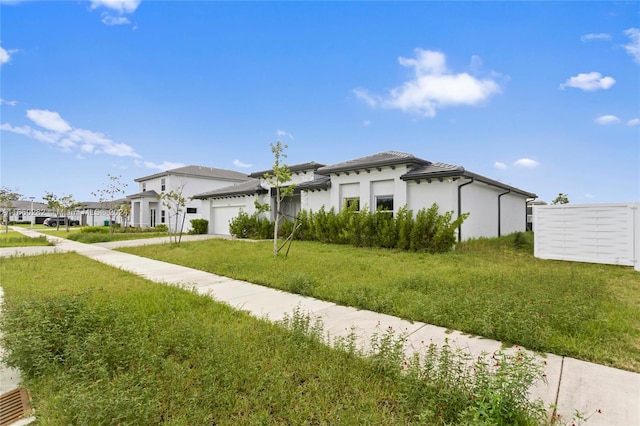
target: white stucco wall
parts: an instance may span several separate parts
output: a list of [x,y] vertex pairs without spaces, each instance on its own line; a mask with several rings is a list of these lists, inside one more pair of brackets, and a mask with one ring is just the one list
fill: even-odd
[[506,191],[505,190],[476,181],[461,188],[460,192],[462,213],[471,213],[461,227],[463,240],[482,237],[498,237],[498,221],[500,216],[500,235],[506,235],[514,232],[526,230],[526,197],[515,193],[506,194],[501,197],[500,215],[498,211],[498,196]]
[[[394,213],[401,207],[405,205],[407,199],[405,182],[399,177],[407,172],[406,166],[399,166],[394,169],[390,167],[384,167],[379,171],[373,167],[369,172],[364,171],[334,174],[331,175],[331,183],[330,202],[324,206],[327,210],[333,207],[337,213],[344,204],[344,198],[359,196],[361,209],[367,207],[371,210],[375,210],[375,197],[378,195],[394,195]],[[353,184],[358,184],[359,191],[356,196],[354,191],[355,185]]]
[[461,202],[461,213],[471,213],[461,227],[463,240],[481,237],[493,237],[498,235],[498,202],[497,197],[499,193],[499,189],[475,182],[461,188],[460,194]]
[[418,183],[414,181],[407,182],[407,205],[408,209],[413,210],[414,214],[422,208],[430,208],[434,202],[438,204],[440,213],[444,213],[448,211],[454,211],[454,218],[457,214],[457,182],[449,182],[445,179],[442,183],[436,180],[429,183],[423,180]]
[[516,232],[521,232],[526,230],[526,199],[513,193],[502,195],[501,200],[501,218],[500,235],[507,235]]
[[307,191],[301,191],[301,209],[304,210],[316,212],[324,206],[329,206],[331,201],[331,190],[324,190]]

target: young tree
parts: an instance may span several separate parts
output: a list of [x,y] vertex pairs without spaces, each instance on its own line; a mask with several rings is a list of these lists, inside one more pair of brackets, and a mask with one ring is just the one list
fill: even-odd
[[557,197],[552,201],[552,204],[568,204],[569,202],[568,195],[563,193],[559,193]]
[[284,198],[292,195],[295,189],[295,184],[285,185],[291,181],[291,172],[286,164],[283,163],[283,159],[287,157],[284,151],[288,146],[282,144],[279,140],[275,144],[271,144],[271,150],[274,156],[273,173],[266,173],[264,177],[275,191],[274,231],[274,246],[273,253],[276,258],[278,254],[278,238],[279,226],[282,215],[281,209],[281,205]]
[[130,215],[131,215],[131,205],[129,204],[124,204],[122,205],[121,205],[118,213],[122,220],[122,225],[125,230],[128,227]]
[[[61,201],[58,196],[52,193],[46,192],[43,198],[49,210],[53,210],[56,218],[60,218],[62,210],[62,205]],[[59,220],[56,220],[56,230],[59,230]]]
[[[158,196],[161,201],[161,204],[166,207],[168,212],[167,216],[170,240],[177,244],[181,242],[182,231],[183,229],[186,216],[184,213],[187,199],[182,195],[186,183],[182,183],[177,188],[167,192],[163,192]],[[172,227],[172,217],[175,218],[175,226]]]
[[[65,227],[67,232],[69,232],[69,213],[82,205],[83,204],[77,201],[73,198],[72,194],[64,196],[59,199],[59,203],[60,209],[65,219]],[[57,221],[57,226],[59,230],[59,221]]]
[[19,200],[22,196],[17,189],[13,190],[6,187],[0,187],[0,208],[2,208],[2,212],[3,218],[5,222],[5,232],[9,231],[8,227],[10,218],[11,212],[13,208],[13,202]]
[[99,201],[103,208],[107,210],[109,215],[109,223],[110,233],[114,232],[113,224],[114,220],[113,219],[119,210],[120,204],[118,198],[119,194],[124,195],[127,184],[120,181],[121,176],[114,176],[107,174],[109,181],[104,188],[92,193],[92,195],[98,197]]

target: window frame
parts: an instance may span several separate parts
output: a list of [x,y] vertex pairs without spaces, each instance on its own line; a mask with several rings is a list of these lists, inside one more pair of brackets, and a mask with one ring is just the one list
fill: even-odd
[[[376,195],[375,198],[376,212],[380,211],[383,212],[388,212],[392,214],[393,214],[394,210],[394,196],[391,194],[387,194],[383,195]],[[389,200],[391,204],[391,208],[384,208],[380,209],[381,205],[384,203],[388,202]]]

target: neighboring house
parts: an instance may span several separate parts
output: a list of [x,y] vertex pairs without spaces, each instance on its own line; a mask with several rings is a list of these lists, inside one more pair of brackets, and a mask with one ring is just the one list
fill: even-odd
[[534,225],[534,206],[547,205],[547,202],[540,200],[529,200],[527,203],[527,230],[529,231],[533,231]]
[[[82,207],[77,209],[74,213],[73,219],[79,220],[82,226],[109,226],[109,220],[112,220],[122,226],[126,226],[130,222],[130,218],[127,219],[120,216],[120,207],[126,204],[130,204],[128,198],[121,198],[106,203],[96,202],[82,202]],[[109,206],[113,206],[113,212],[109,213]]]
[[[190,165],[135,179],[139,186],[139,192],[126,197],[131,202],[131,213],[130,222],[131,226],[154,227],[160,224],[169,225],[169,215],[176,214],[161,203],[160,194],[171,191],[181,192],[186,201],[184,212],[184,233],[190,229],[190,220],[198,218],[208,219],[208,213],[202,216],[201,209],[201,201],[190,199],[193,195],[217,188],[230,187],[245,182],[249,179],[246,174],[234,171],[200,166]],[[176,218],[172,216],[171,221],[172,229],[176,227]],[[177,221],[182,222],[182,214]]]
[[[209,233],[216,234],[229,235],[229,221],[238,215],[241,210],[250,215],[256,211],[255,202],[263,204],[269,204],[273,213],[275,203],[274,190],[264,177],[265,173],[272,173],[272,169],[249,174],[250,180],[232,187],[225,187],[195,195],[194,199],[203,200],[201,205],[203,217],[209,221]],[[281,210],[285,217],[292,220],[301,208],[302,189],[307,185],[313,185],[320,181],[324,181],[328,179],[315,173],[323,164],[311,162],[287,167],[291,172],[291,183],[297,184],[295,192],[292,196],[286,198],[281,206]]]
[[8,216],[9,221],[24,222],[35,224],[42,224],[45,219],[54,215],[54,212],[48,208],[46,204],[29,200],[16,200],[11,202],[11,208],[4,207],[0,207],[2,211],[2,221],[4,221],[5,216]]
[[[441,213],[453,211],[454,217],[469,212],[469,216],[459,230],[458,238],[493,237],[527,229],[527,200],[537,198],[534,194],[466,170],[464,167],[442,163],[434,163],[402,152],[388,151],[328,166],[313,162],[291,166],[292,182],[296,184],[294,195],[288,199],[282,211],[289,219],[301,210],[317,211],[322,207],[339,211],[347,204],[356,203],[359,208],[367,207],[371,210],[384,209],[396,213],[403,205],[416,212],[437,202]],[[202,216],[209,221],[209,233],[229,234],[229,221],[242,210],[251,215],[255,210],[254,201],[274,205],[271,184],[263,177],[265,172],[255,172],[250,177],[255,178],[241,186],[222,188],[198,194],[193,197],[202,200]]]
[[[19,222],[37,224],[42,224],[46,218],[56,217],[56,212],[48,207],[46,203],[38,202],[27,200],[12,201],[9,216],[9,220]],[[73,210],[68,212],[67,216],[71,219],[79,221],[81,226],[99,226],[108,225],[109,217],[109,212],[103,203],[95,202],[79,202],[80,206]],[[114,200],[113,204],[118,210],[121,205],[129,202],[127,199]],[[121,224],[121,219],[116,210],[112,219]],[[59,216],[65,216],[61,212]]]

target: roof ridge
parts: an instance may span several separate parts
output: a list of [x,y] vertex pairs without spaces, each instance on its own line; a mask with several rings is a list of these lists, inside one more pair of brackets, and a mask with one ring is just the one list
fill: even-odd
[[456,168],[460,168],[465,169],[462,166],[444,162],[433,162],[432,165],[444,167]]

